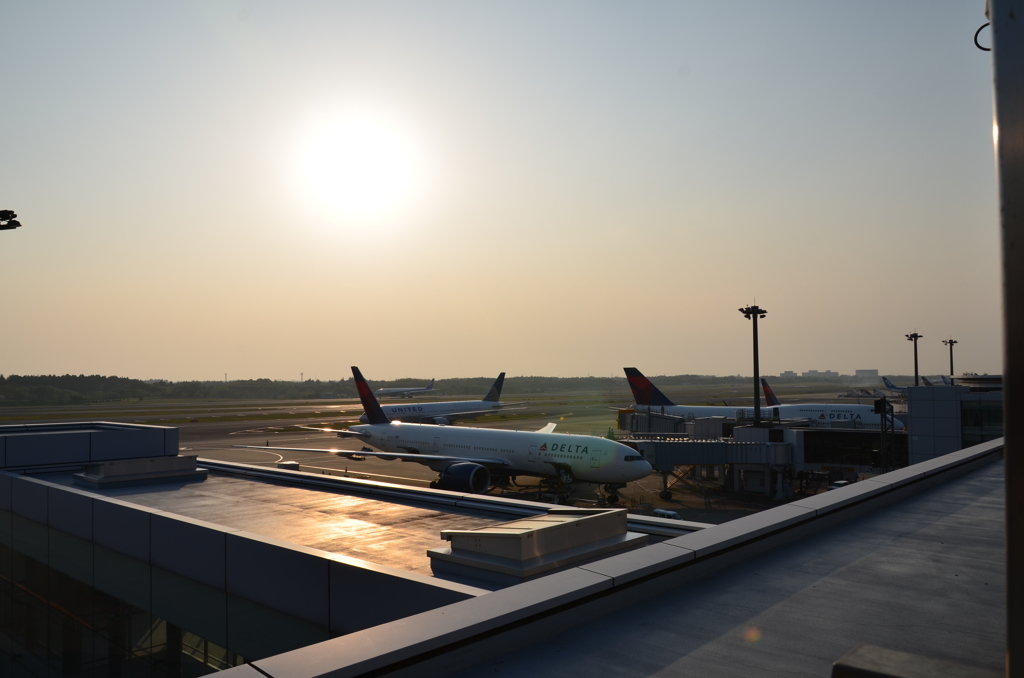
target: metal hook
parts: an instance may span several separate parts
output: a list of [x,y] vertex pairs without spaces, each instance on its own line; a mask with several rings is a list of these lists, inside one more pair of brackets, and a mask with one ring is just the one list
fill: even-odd
[[982,30],[986,27],[990,25],[990,23],[985,23],[977,30],[974,36],[974,43],[978,49],[985,51],[991,51],[991,48],[986,48],[981,46],[978,41],[978,36]]

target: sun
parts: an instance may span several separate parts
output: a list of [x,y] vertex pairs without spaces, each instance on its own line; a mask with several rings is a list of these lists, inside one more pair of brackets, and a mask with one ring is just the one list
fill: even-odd
[[297,147],[295,171],[304,198],[332,216],[358,221],[395,217],[407,211],[422,189],[422,166],[418,145],[411,131],[392,116],[366,111],[356,112],[350,111],[322,116],[306,125]]

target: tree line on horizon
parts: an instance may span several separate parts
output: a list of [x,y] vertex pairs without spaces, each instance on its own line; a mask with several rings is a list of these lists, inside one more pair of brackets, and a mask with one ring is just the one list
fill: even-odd
[[[303,382],[263,379],[221,381],[213,380],[172,381],[166,380],[144,380],[115,376],[66,375],[0,375],[0,405],[65,405],[132,400],[220,399],[229,400],[300,400],[356,397],[357,393],[352,378],[335,381],[307,380]],[[629,389],[624,377],[564,377],[518,376],[505,378],[502,395],[585,392],[628,397]],[[676,375],[649,375],[661,389],[691,386],[749,386],[750,376]],[[482,398],[494,381],[493,377],[437,379],[434,388],[439,395]],[[371,388],[421,387],[427,384],[429,379],[404,378],[394,380],[370,381]],[[808,383],[806,379],[772,377],[774,384]],[[842,377],[829,382],[838,385],[854,378]]]

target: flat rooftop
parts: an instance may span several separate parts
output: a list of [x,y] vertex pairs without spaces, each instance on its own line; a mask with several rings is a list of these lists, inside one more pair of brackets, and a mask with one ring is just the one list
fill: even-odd
[[[154,484],[99,489],[87,488],[91,493],[262,535],[415,573],[432,576],[427,550],[448,544],[439,537],[442,530],[469,530],[509,521],[509,516],[450,506],[440,506],[399,499],[387,500],[297,484],[211,471],[204,482]],[[32,474],[36,478],[63,485],[74,485],[70,472]]]
[[733,566],[716,575],[688,583],[657,598],[641,602],[518,651],[501,656],[460,673],[459,677],[600,675],[605,676],[828,676],[833,662],[861,643],[999,670],[1004,668],[1006,615],[1004,485],[1003,461],[997,461],[939,486],[826,531]]

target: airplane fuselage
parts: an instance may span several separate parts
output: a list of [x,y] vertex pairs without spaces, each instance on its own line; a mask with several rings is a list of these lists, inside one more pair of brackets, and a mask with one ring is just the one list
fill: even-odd
[[[776,406],[760,408],[762,419],[772,418],[776,409],[781,419],[807,419],[811,427],[831,427],[833,422],[851,422],[863,428],[880,428],[881,416],[875,413],[872,405],[795,404],[784,404]],[[718,406],[696,406],[682,405],[656,406],[634,405],[636,411],[659,413],[689,418],[722,416],[732,418],[740,413],[742,418],[753,418],[753,408],[741,408]],[[895,429],[900,430],[905,427],[899,420],[895,420]]]
[[374,393],[378,398],[385,397],[389,397],[410,398],[420,394],[434,391],[434,388],[416,388],[412,389],[380,389]]
[[[435,421],[435,419],[445,418],[450,416],[454,417],[464,412],[480,412],[486,410],[497,410],[504,406],[503,402],[476,400],[478,401],[461,401],[396,405],[381,405],[382,409],[389,419],[407,422],[448,423],[444,421]],[[361,422],[368,421],[365,414],[360,417]]]
[[[612,440],[592,436],[405,423],[392,421],[386,424],[365,424],[350,426],[349,430],[369,434],[363,441],[382,452],[411,452],[477,459],[505,460],[508,465],[501,470],[508,475],[552,476],[564,469],[569,470],[575,479],[582,482],[616,484],[625,483],[640,479],[650,474],[652,467],[636,450]],[[440,462],[430,467],[439,470],[451,462]]]

